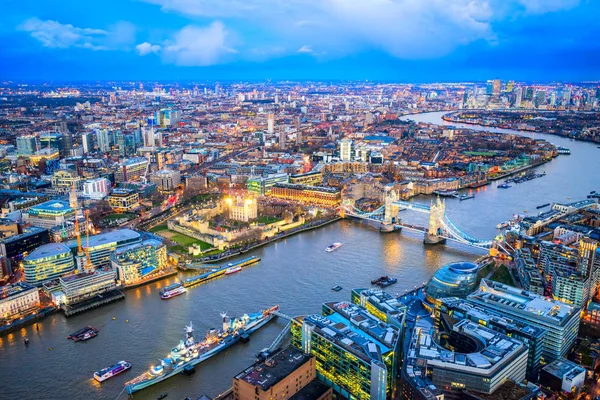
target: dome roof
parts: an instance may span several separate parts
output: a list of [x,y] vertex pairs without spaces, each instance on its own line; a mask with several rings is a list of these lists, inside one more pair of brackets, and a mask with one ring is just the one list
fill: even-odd
[[436,299],[448,297],[457,297],[464,298],[476,288],[479,265],[469,262],[455,262],[443,266],[434,274],[425,287],[426,298],[428,302],[433,303]]

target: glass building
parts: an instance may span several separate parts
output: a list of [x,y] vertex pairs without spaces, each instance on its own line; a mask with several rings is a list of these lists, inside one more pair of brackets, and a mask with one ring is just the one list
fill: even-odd
[[[113,231],[107,232],[89,237],[89,243],[83,242],[83,248],[88,249],[91,261],[94,266],[101,269],[110,267],[111,263],[111,254],[118,248],[132,244],[141,242],[141,236],[138,232],[128,229],[119,229]],[[77,251],[77,240],[72,240],[66,243],[74,255]]]
[[167,265],[167,255],[166,246],[158,240],[150,239],[142,242],[126,246],[118,249],[112,254],[111,259],[112,266],[118,273],[118,279],[125,285],[135,283],[143,279],[156,272],[163,270]]
[[39,285],[47,281],[58,278],[67,273],[72,272],[75,268],[74,258],[70,248],[60,243],[49,243],[39,247],[28,255],[23,260],[25,280],[28,284]]
[[573,346],[578,333],[581,308],[547,298],[513,287],[496,282],[482,279],[479,289],[475,292],[468,296],[468,300],[485,310],[492,315],[503,316],[547,331],[544,342],[542,353],[542,364],[548,363],[567,355]]
[[327,303],[323,305],[323,316],[319,315],[303,316],[294,318],[291,329],[292,335],[292,345],[315,356],[317,376],[320,380],[333,387],[334,391],[344,398],[351,399],[364,399],[383,400],[392,394],[396,387],[397,363],[401,340],[400,330],[396,326],[384,323],[367,312],[364,308],[345,302]]
[[479,268],[477,264],[466,262],[456,262],[445,265],[436,271],[425,287],[426,300],[431,304],[435,304],[436,300],[447,297],[455,297],[464,298],[469,294],[476,289],[477,283],[477,275]]

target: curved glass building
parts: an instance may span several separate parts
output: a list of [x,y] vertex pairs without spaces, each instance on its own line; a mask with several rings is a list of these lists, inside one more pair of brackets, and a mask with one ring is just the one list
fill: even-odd
[[475,290],[477,283],[478,265],[470,262],[454,262],[441,267],[432,277],[426,285],[425,290],[426,300],[431,304],[435,303],[436,299],[451,297],[465,298],[469,294]]
[[71,272],[75,269],[74,258],[70,248],[61,243],[51,243],[40,246],[25,257],[23,261],[25,282],[35,285],[39,285],[50,280],[58,278],[66,273]]

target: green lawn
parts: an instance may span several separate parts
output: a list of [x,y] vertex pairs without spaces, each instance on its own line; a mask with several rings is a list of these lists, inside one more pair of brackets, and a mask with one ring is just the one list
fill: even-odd
[[490,278],[491,280],[513,286],[514,284],[512,277],[508,269],[505,265],[501,265],[501,266],[497,268]]
[[167,224],[162,224],[158,225],[149,229],[150,232],[155,233],[162,231],[168,230]]
[[113,220],[117,220],[126,218],[128,219],[132,219],[136,216],[135,215],[128,213],[114,213],[116,214],[111,214],[104,217],[104,219],[108,221]]
[[266,224],[271,224],[277,222],[281,220],[281,218],[274,217],[268,216],[261,216],[257,218],[257,222],[259,223]]
[[[171,240],[178,243],[183,247],[187,247],[193,244],[198,244],[201,248],[203,250],[213,247],[211,244],[201,241],[192,237],[188,236],[178,233],[171,235],[170,240]],[[187,253],[187,248],[186,251]]]

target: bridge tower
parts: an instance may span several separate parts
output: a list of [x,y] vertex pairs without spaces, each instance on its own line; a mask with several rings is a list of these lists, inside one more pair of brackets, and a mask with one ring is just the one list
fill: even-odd
[[425,244],[442,244],[446,242],[446,239],[443,237],[444,231],[443,225],[441,221],[443,220],[445,213],[445,201],[440,200],[439,195],[434,201],[433,199],[430,206],[429,221],[429,226],[425,234],[424,241]]
[[391,232],[395,230],[395,225],[398,212],[399,208],[395,203],[398,199],[398,193],[394,190],[393,185],[388,185],[385,187],[384,200],[384,213],[382,223],[380,229],[381,232]]

